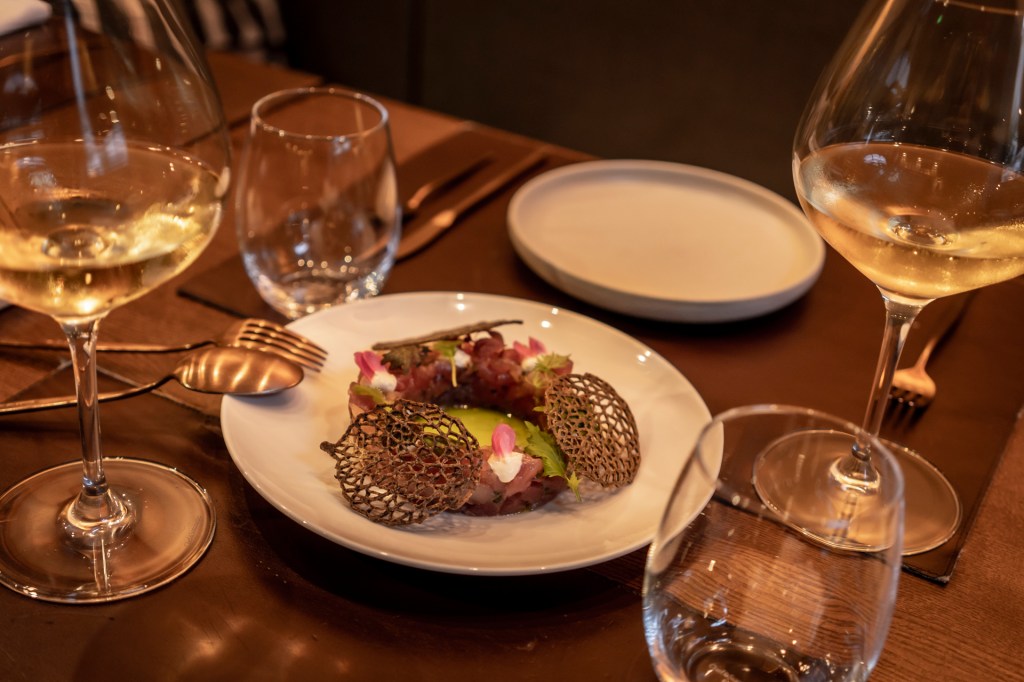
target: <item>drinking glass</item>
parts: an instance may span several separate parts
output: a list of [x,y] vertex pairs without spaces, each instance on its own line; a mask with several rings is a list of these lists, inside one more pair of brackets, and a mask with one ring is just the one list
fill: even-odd
[[235,201],[238,239],[246,271],[264,301],[291,320],[339,303],[379,294],[392,267],[401,231],[395,172],[387,111],[381,104],[366,95],[334,88],[301,88],[278,92],[261,99],[253,108],[249,135],[243,156]]
[[[909,328],[918,312],[931,300],[1013,278],[1024,272],[1024,126],[1024,80],[1020,48],[1024,41],[1024,8],[1015,0],[874,0],[867,5],[816,88],[796,133],[793,162],[796,191],[804,211],[823,238],[880,289],[886,312],[886,324],[863,427],[868,434],[878,435],[894,373]],[[960,522],[961,506],[952,486],[926,459],[907,449],[893,446],[905,475],[907,507],[905,553],[910,554],[934,548],[951,537]],[[847,448],[800,464],[813,467],[832,482],[837,495],[859,489],[863,504],[869,504],[880,479],[868,442],[860,441]],[[760,466],[759,490],[768,502],[787,493],[786,475],[799,453],[778,452]]]
[[[656,671],[662,680],[713,681],[866,680],[881,653],[892,615],[900,571],[903,512],[902,477],[896,461],[883,444],[851,423],[812,409],[772,405],[735,408],[717,416],[701,431],[675,487],[649,550],[643,588],[643,618],[648,645]],[[834,448],[834,439],[853,436],[871,445],[879,480],[873,505],[860,505],[851,491],[849,504],[832,507],[826,519],[839,543],[821,537],[819,526],[805,527],[787,510],[803,503],[802,495],[816,495],[830,484],[812,470],[796,468],[791,473],[800,482],[776,509],[762,503],[752,486],[753,469],[761,454],[781,446],[811,455]],[[869,526],[878,546],[869,552],[844,550],[841,537],[856,532]]]
[[112,309],[140,297],[186,268],[208,244],[220,218],[229,180],[229,142],[217,95],[193,37],[175,3],[162,0],[96,0],[79,8],[69,0],[50,0],[53,15],[46,21],[0,37],[0,297],[56,319],[69,339],[77,393],[83,459],[38,472],[0,494],[0,583],[27,596],[57,602],[104,602],[144,593],[181,575],[204,554],[213,536],[216,517],[206,490],[177,470],[144,459],[104,459],[101,454],[95,352],[99,321]]

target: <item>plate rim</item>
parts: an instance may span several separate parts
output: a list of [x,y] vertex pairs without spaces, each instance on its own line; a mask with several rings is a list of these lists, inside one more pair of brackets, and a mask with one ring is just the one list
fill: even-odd
[[[798,207],[780,195],[750,180],[716,170],[694,165],[666,161],[635,159],[598,159],[565,165],[535,176],[522,185],[511,198],[507,211],[508,233],[515,251],[534,272],[550,284],[584,301],[613,311],[656,320],[680,322],[721,322],[752,318],[775,311],[803,296],[817,280],[823,268],[826,255],[825,243]],[[810,254],[802,277],[789,286],[775,288],[755,297],[713,299],[709,298],[684,299],[637,293],[611,287],[593,277],[564,269],[551,259],[530,246],[521,217],[524,205],[535,193],[572,177],[613,172],[657,172],[692,181],[711,182],[756,198],[772,206],[779,214],[790,219],[793,234],[806,246]]]
[[[649,519],[649,526],[636,541],[586,557],[543,562],[538,561],[527,565],[475,566],[450,560],[442,562],[434,559],[403,556],[364,542],[360,538],[342,537],[340,533],[311,524],[291,507],[295,495],[283,501],[263,486],[264,477],[253,471],[249,462],[236,451],[231,411],[259,399],[226,396],[221,407],[221,428],[230,457],[247,482],[269,503],[293,521],[335,543],[375,558],[409,566],[446,573],[503,576],[540,574],[576,569],[611,560],[644,546],[653,539],[660,517]],[[481,293],[432,291],[389,294],[337,307],[352,310],[384,300],[400,305],[404,300],[433,298],[447,306],[470,297],[475,304],[496,301],[532,307],[558,309],[558,313],[601,328],[628,343],[647,350],[675,375],[677,389],[697,410],[690,417],[702,424],[710,420],[711,414],[705,401],[690,381],[672,363],[641,341],[610,325],[567,308],[529,300],[499,295]],[[329,309],[292,323],[300,332],[304,321],[334,314]],[[357,524],[362,518],[349,510]],[[670,485],[665,492],[665,504],[671,489]],[[690,436],[695,438],[700,424]],[[376,526],[389,531],[396,529]]]

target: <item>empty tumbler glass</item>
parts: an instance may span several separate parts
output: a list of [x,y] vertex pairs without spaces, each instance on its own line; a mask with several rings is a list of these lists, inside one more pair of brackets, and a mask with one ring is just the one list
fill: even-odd
[[248,138],[241,161],[235,201],[238,238],[245,269],[265,302],[292,320],[339,303],[376,295],[382,288],[392,266],[400,234],[401,221],[387,109],[366,95],[336,88],[300,88],[268,94],[254,105]]
[[[767,405],[735,408],[717,416],[701,433],[680,477],[649,552],[644,585],[644,623],[653,663],[662,680],[698,681],[864,682],[879,658],[892,615],[901,564],[903,508],[902,477],[896,461],[884,444],[848,422],[807,408]],[[870,442],[881,476],[870,504],[863,504],[863,491],[848,490],[842,495],[813,486],[793,486],[794,495],[775,508],[761,501],[752,482],[761,453],[777,448],[797,449],[809,459],[823,449],[847,446],[850,436]],[[815,517],[829,522],[805,527],[802,516],[789,511],[800,508],[804,494],[839,503]],[[864,538],[870,525],[873,545],[855,551],[844,539],[848,534]],[[814,476],[813,469],[794,467],[786,472],[795,479]],[[832,485],[832,479],[816,477],[816,486]],[[825,524],[833,532],[828,538],[820,533]]]

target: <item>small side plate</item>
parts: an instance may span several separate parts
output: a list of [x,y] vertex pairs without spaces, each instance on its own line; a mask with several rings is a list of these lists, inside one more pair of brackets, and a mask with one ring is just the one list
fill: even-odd
[[723,322],[759,316],[785,306],[806,293],[820,273],[824,260],[824,244],[797,206],[761,186],[730,175],[698,167],[657,161],[609,160],[580,163],[550,171],[527,182],[512,199],[507,213],[511,240],[519,256],[543,279],[577,298],[614,311],[652,319],[680,322]]

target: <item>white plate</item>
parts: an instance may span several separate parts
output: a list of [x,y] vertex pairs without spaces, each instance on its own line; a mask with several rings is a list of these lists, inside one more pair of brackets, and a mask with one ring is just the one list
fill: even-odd
[[825,246],[799,209],[790,202],[760,186],[730,175],[692,166],[653,161],[609,160],[572,164],[538,176],[521,187],[510,202],[508,219],[511,242],[519,255],[540,277],[571,295],[607,309],[646,318],[680,322],[724,322],[757,316],[780,308],[802,296],[816,280],[824,263]]
[[[633,338],[591,319],[565,310],[519,299],[467,293],[421,293],[389,295],[332,308],[292,323],[291,328],[314,339],[329,351],[329,362],[320,374],[309,373],[297,388],[270,398],[225,397],[220,418],[228,451],[243,475],[266,500],[300,524],[343,546],[392,562],[447,572],[472,574],[515,575],[571,569],[608,560],[646,545],[652,537],[683,462],[700,429],[711,417],[697,391],[667,360]],[[394,340],[498,317],[523,320],[524,324],[501,328],[506,342],[536,337],[552,351],[570,354],[578,371],[592,372],[612,384],[629,404],[638,422],[642,461],[634,483],[614,492],[589,492],[581,504],[567,493],[533,513],[485,518],[446,513],[415,526],[394,528],[376,524],[350,510],[333,475],[335,462],[318,448],[321,441],[336,441],[347,428],[347,387],[357,374],[352,354],[382,340]]]

